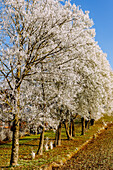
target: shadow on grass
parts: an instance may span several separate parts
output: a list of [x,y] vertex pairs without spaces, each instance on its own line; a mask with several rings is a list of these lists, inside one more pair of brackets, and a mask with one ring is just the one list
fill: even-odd
[[18,140],[21,141],[26,141],[24,140],[29,141],[34,140],[38,140],[40,138],[22,138]]
[[0,144],[2,146],[12,146],[12,143],[6,143],[4,144]]
[[40,146],[37,144],[38,145],[28,144],[19,144],[19,146]]
[[1,170],[4,169],[5,170],[11,168],[10,164],[9,166],[0,166],[0,168]]
[[[61,139],[61,141],[69,141],[71,140],[65,139]],[[74,139],[73,138],[73,140],[74,140]]]

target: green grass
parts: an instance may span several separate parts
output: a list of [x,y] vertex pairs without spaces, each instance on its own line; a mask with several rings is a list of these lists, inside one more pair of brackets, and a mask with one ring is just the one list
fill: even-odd
[[[28,136],[21,138],[20,139],[19,144],[20,142],[19,155],[19,162],[18,160],[19,166],[18,166],[13,169],[28,169],[32,168],[37,169],[43,165],[46,165],[52,162],[57,162],[63,158],[61,157],[67,158],[67,156],[69,153],[74,151],[76,147],[78,147],[91,137],[99,129],[103,126],[102,121],[104,119],[105,122],[108,122],[113,121],[113,117],[104,116],[104,117],[97,121],[94,126],[90,126],[89,130],[86,131],[84,136],[81,136],[81,125],[80,120],[79,118],[75,124],[75,131],[76,133],[75,140],[72,140],[68,141],[66,135],[64,127],[62,127],[62,146],[59,146],[53,149],[54,150],[44,151],[44,154],[41,156],[36,155],[36,156],[35,160],[31,160],[31,151],[32,149],[35,153],[37,151],[39,143],[39,139],[40,135],[34,135]],[[12,169],[9,167],[11,152],[11,143],[12,142],[1,145],[0,146],[0,168],[8,169]],[[45,140],[47,136],[49,139],[49,141],[54,140],[55,136],[55,133],[52,131],[49,131],[45,132]]]

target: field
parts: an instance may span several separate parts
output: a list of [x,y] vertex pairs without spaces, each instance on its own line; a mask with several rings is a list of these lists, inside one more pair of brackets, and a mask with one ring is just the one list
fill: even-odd
[[[39,143],[39,135],[33,135],[20,138],[19,144],[20,142],[19,157],[18,166],[14,167],[10,167],[9,164],[10,164],[11,146],[11,142],[0,145],[0,168],[7,169],[31,169],[40,169],[40,167],[45,166],[45,167],[51,163],[54,162],[58,163],[60,161],[64,159],[65,160],[67,159],[68,155],[85,142],[103,126],[102,120],[104,119],[105,122],[108,122],[113,121],[113,117],[111,117],[105,116],[105,117],[97,121],[94,126],[90,126],[89,130],[86,131],[84,136],[81,135],[81,124],[79,119],[77,119],[75,123],[76,135],[74,140],[72,140],[68,141],[66,135],[65,130],[66,129],[62,128],[62,145],[54,148],[53,150],[45,151],[44,150],[44,154],[41,156],[36,155],[36,157],[33,161],[31,158],[31,152],[32,150],[36,153]],[[55,135],[56,134],[52,131],[49,131],[45,132],[45,141],[47,136],[49,139],[49,141],[54,141]]]

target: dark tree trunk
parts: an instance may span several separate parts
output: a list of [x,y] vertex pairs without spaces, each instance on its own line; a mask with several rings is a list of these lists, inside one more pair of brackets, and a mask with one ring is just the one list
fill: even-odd
[[72,137],[75,137],[75,128],[74,119],[72,122]]
[[85,120],[85,128],[88,129],[89,129],[89,125],[90,121],[89,120]]
[[61,144],[61,130],[62,124],[60,122],[58,130],[58,140],[57,145],[60,146]]
[[39,147],[37,153],[39,155],[43,155],[43,151],[44,143],[44,132],[45,130],[43,126],[42,131],[40,137]]
[[64,122],[64,126],[66,131],[67,139],[70,140],[71,139],[72,140],[73,139],[69,133],[68,125],[68,121],[67,120]]
[[61,133],[62,123],[60,122],[56,132],[55,139],[54,147],[55,146],[56,148],[57,144],[59,147],[61,144]]
[[94,125],[94,121],[96,120],[92,119],[90,121],[92,127]]
[[71,118],[69,129],[69,133],[72,138],[72,120]]
[[81,135],[84,135],[85,133],[85,120],[82,116],[81,120],[82,124],[82,131]]
[[12,146],[12,150],[10,163],[11,167],[13,165],[17,165],[18,161],[18,157],[19,147],[19,119],[17,114],[15,114],[14,117],[13,127],[13,131]]

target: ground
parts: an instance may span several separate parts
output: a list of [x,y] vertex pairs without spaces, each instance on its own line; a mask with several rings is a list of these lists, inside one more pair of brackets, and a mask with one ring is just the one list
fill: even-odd
[[96,139],[90,143],[82,150],[68,161],[67,162],[63,167],[57,168],[52,168],[55,170],[55,169],[62,170],[96,170],[113,170],[113,125],[110,127]]
[[[36,155],[36,157],[33,161],[31,158],[31,153],[32,149],[36,154],[38,148],[39,142],[39,136],[41,135],[33,135],[20,138],[19,145],[20,143],[18,166],[14,167],[10,167],[11,146],[11,142],[5,143],[0,145],[0,169],[11,169],[18,170],[16,169],[27,170],[31,170],[29,169],[37,170],[43,167],[45,167],[50,166],[53,162],[57,164],[59,164],[60,161],[69,159],[68,156],[69,154],[73,153],[76,149],[82,145],[101,128],[103,127],[102,119],[103,120],[104,119],[105,122],[109,122],[113,121],[113,116],[111,117],[106,116],[96,122],[95,121],[95,125],[90,127],[85,133],[85,136],[81,135],[81,124],[80,119],[76,120],[75,123],[75,127],[76,135],[74,139],[75,140],[67,140],[67,139],[64,127],[62,129],[62,139],[61,146],[57,146],[52,150],[46,151],[45,150],[43,155],[42,156]],[[75,158],[72,158],[73,161],[69,163],[69,161],[64,167],[65,170],[74,169],[78,169],[74,167],[76,167],[83,169],[83,167],[88,166],[91,170],[90,166],[94,166],[95,168],[98,164],[98,166],[102,167],[104,163],[106,166],[110,166],[107,168],[113,168],[111,163],[113,158],[113,149],[112,151],[113,145],[113,128],[108,129],[108,130],[103,132],[103,133],[98,140],[95,140],[94,143],[91,143],[90,148],[84,148],[84,150],[79,152],[79,156],[75,155]],[[54,141],[55,137],[55,133],[52,131],[49,131],[45,132],[45,143],[46,141],[46,137],[48,137],[50,143],[50,141]],[[100,138],[104,135],[102,139]],[[94,146],[95,148],[93,152],[93,150]],[[104,167],[104,170],[108,170],[106,169]],[[101,161],[99,160],[101,157]],[[96,170],[98,169],[99,170],[97,167]]]

